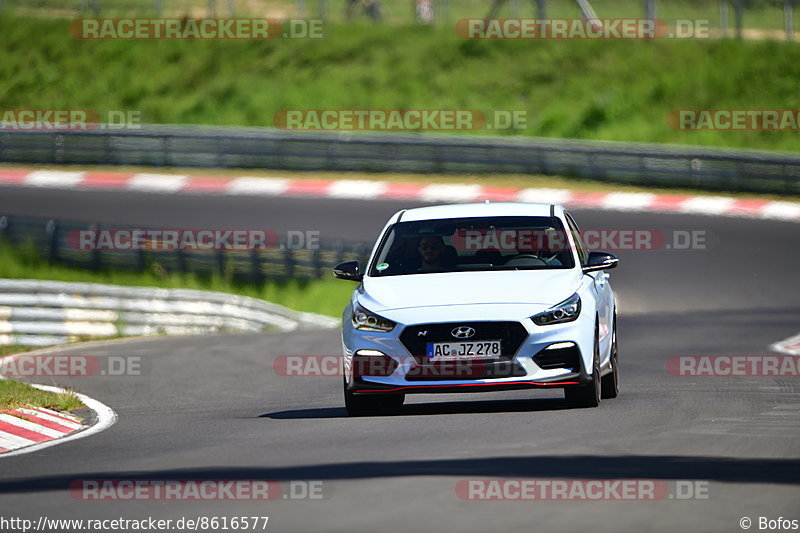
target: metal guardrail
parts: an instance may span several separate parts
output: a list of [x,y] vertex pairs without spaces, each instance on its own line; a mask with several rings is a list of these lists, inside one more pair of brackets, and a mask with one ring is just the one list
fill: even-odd
[[231,331],[255,332],[273,329],[284,331],[311,328],[333,328],[339,325],[338,319],[310,313],[302,313],[258,299],[216,292],[182,289],[167,289],[19,279],[0,279],[0,345],[50,346],[91,337],[204,334]]
[[308,171],[347,171],[425,173],[509,173],[559,175],[646,186],[677,187],[784,194],[800,194],[800,154],[751,150],[739,150],[673,145],[536,138],[474,136],[470,135],[368,134],[344,132],[299,132],[262,128],[175,126],[151,126],[138,129],[115,130],[7,131],[0,133],[0,162],[49,164],[183,166],[229,168],[263,168]]
[[179,250],[136,250],[124,251],[80,250],[69,236],[80,230],[93,230],[148,229],[143,227],[132,228],[119,225],[101,227],[97,224],[41,218],[0,216],[0,248],[6,244],[27,249],[52,264],[59,264],[92,271],[105,270],[140,272],[148,271],[166,275],[173,273],[189,273],[203,277],[214,276],[249,283],[258,283],[270,280],[315,279],[331,276],[331,268],[339,262],[356,259],[365,261],[371,250],[370,243],[348,242],[322,243],[312,248],[295,249],[284,241],[270,248],[243,251],[233,250],[193,251]]
[[[231,331],[255,332],[270,329],[289,331],[301,328],[338,327],[337,319],[309,313],[301,313],[260,299],[209,291],[120,286],[84,283],[12,279],[0,279],[0,345],[49,346],[87,338],[124,336],[201,334]],[[30,218],[0,216],[0,250],[5,246],[18,247],[51,263],[91,270],[146,271],[162,273],[190,273],[202,277],[220,276],[224,278],[257,283],[272,279],[313,278],[331,275],[330,267],[338,261],[364,257],[369,253],[369,246],[361,243],[337,243],[313,249],[294,250],[279,246],[270,249],[245,251],[88,251],[76,249],[68,237],[72,231],[104,229],[94,224]]]

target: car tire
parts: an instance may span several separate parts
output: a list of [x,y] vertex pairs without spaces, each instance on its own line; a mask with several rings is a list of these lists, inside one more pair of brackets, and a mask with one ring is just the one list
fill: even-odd
[[602,399],[608,399],[617,398],[619,391],[619,373],[617,347],[617,339],[616,320],[615,318],[612,333],[612,342],[610,360],[611,372],[602,377],[601,384],[601,393]]
[[395,412],[399,410],[402,406],[404,404],[405,396],[404,394],[393,394],[389,395],[380,396],[382,401],[384,409],[390,412]]
[[586,384],[577,386],[565,387],[565,398],[569,406],[575,408],[590,408],[599,406],[602,395],[602,378],[600,378],[600,374],[598,336],[596,331],[595,336],[593,359],[592,381]]
[[345,408],[350,417],[372,416],[379,415],[384,409],[392,412],[400,409],[404,402],[405,394],[399,394],[383,395],[379,394],[361,395],[356,395],[349,389],[345,382],[344,389]]

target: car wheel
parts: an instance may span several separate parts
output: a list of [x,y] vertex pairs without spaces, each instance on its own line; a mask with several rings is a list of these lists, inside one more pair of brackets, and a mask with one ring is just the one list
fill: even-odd
[[380,396],[383,404],[383,408],[391,412],[394,412],[400,409],[404,403],[405,398],[405,394],[392,394],[390,395]]
[[405,395],[401,394],[383,395],[379,394],[361,395],[355,395],[344,383],[344,391],[345,407],[348,415],[353,417],[378,415],[383,410],[396,411],[404,404]]
[[596,332],[594,346],[592,380],[590,383],[584,385],[565,387],[565,399],[570,407],[581,408],[597,407],[601,399],[601,384],[599,358],[598,336]]
[[610,363],[612,371],[601,379],[601,395],[603,399],[617,398],[619,391],[619,374],[617,348],[617,341],[616,320],[615,318],[612,333],[612,342],[610,359]]

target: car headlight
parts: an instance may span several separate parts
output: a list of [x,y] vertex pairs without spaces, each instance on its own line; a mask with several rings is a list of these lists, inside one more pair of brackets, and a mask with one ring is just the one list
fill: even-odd
[[580,296],[576,293],[567,299],[545,311],[531,317],[534,323],[541,326],[570,322],[576,320],[580,314],[581,306]]
[[373,313],[365,309],[359,305],[355,305],[353,309],[351,320],[354,328],[358,330],[367,331],[377,331],[386,332],[390,331],[395,327],[396,323]]

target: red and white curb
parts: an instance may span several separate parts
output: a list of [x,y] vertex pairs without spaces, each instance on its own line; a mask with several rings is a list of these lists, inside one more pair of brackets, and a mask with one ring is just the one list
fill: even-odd
[[771,345],[771,349],[778,352],[796,356],[800,356],[800,334],[798,334]]
[[800,222],[800,202],[773,201],[764,199],[719,196],[614,192],[585,192],[566,189],[487,186],[474,184],[432,184],[409,182],[387,182],[364,180],[330,180],[248,177],[217,178],[167,174],[13,169],[0,169],[0,185],[55,189],[136,191],[154,193],[182,193],[212,195],[251,196],[279,196],[371,200],[397,200],[446,203],[494,201],[499,202],[532,202],[555,203],[577,208],[742,217]]
[[83,428],[79,418],[67,413],[61,413],[43,408],[30,407],[7,410],[0,410],[0,453],[37,444],[66,436]]
[[[8,457],[36,451],[61,443],[86,437],[103,431],[115,423],[117,418],[116,413],[111,409],[98,401],[81,394],[75,393],[80,400],[97,415],[97,423],[91,426],[84,426],[76,416],[43,408],[21,408],[0,411],[0,458]],[[38,389],[61,394],[66,391],[57,387],[33,384]]]

